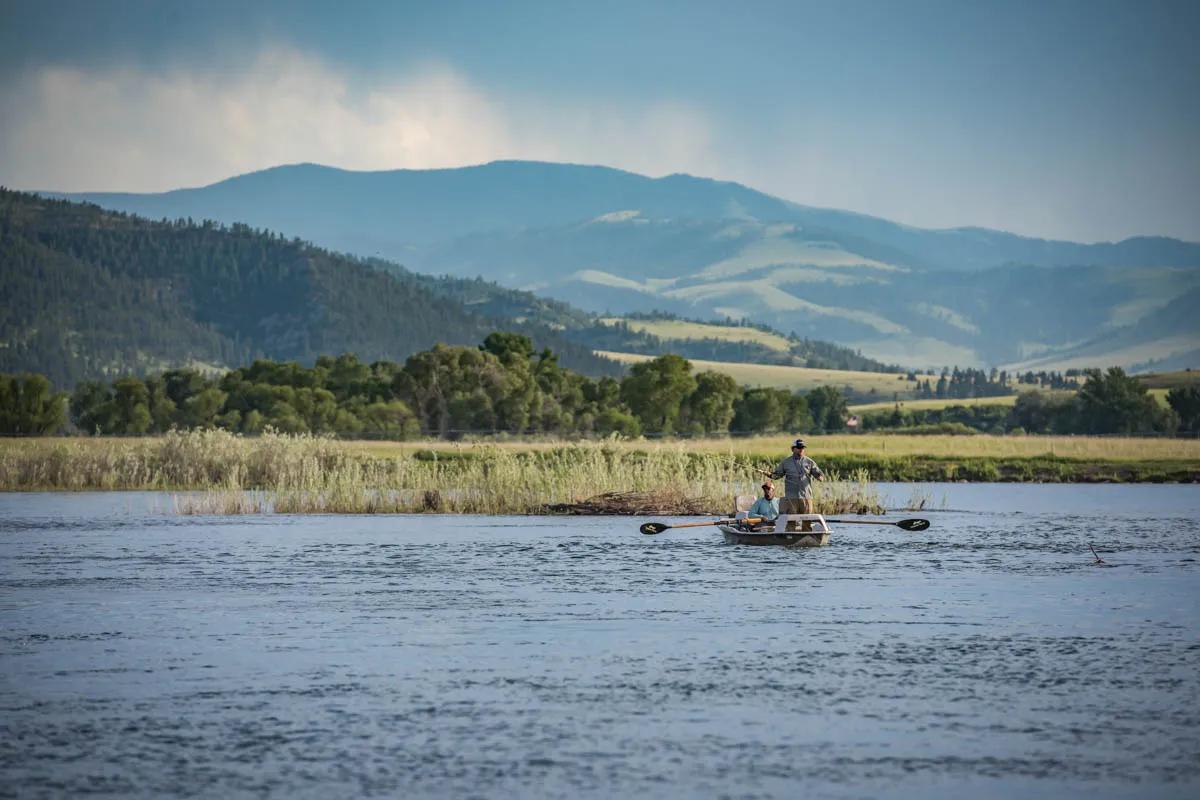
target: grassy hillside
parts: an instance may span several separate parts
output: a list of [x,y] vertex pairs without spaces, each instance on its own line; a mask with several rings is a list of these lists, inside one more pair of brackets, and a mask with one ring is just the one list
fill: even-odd
[[[836,386],[856,395],[867,395],[872,392],[890,398],[897,392],[902,397],[911,396],[916,387],[916,382],[907,380],[905,373],[870,372],[820,369],[774,365],[693,360],[694,371],[713,371],[730,375],[740,384],[758,387],[762,386],[786,389],[790,391],[807,391],[825,385]],[[598,355],[626,364],[650,360],[653,356],[605,351],[598,351]],[[919,379],[937,381],[937,375],[918,375]]]
[[692,340],[715,339],[726,341],[756,344],[781,353],[788,353],[792,346],[788,338],[779,334],[748,327],[670,319],[656,319],[618,318],[610,317],[600,320],[604,323],[611,325],[623,322],[633,330],[646,333],[667,340]]
[[598,350],[655,356],[673,352],[692,360],[762,364],[837,370],[877,372],[895,372],[897,367],[866,357],[853,348],[823,340],[786,336],[768,327],[684,319],[659,311],[622,317],[600,317],[587,327],[579,327],[563,332],[567,337]]
[[1166,390],[1195,385],[1200,385],[1200,369],[1187,369],[1170,372],[1149,373],[1137,376],[1141,383],[1151,389],[1159,389]]
[[[955,406],[1011,406],[1015,404],[1018,395],[956,399],[948,398],[940,398],[901,400],[898,403],[903,409],[914,410],[924,410],[939,409]],[[858,413],[892,409],[898,404],[894,401],[882,401],[878,402],[854,404],[849,407],[852,412]]]

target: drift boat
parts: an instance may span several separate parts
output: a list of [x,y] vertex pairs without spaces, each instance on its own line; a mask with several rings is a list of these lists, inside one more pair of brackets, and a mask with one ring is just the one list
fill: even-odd
[[[753,545],[770,545],[790,547],[819,547],[828,545],[831,532],[828,523],[864,525],[892,525],[911,532],[923,531],[931,527],[928,520],[915,518],[896,521],[884,519],[846,519],[826,520],[821,514],[794,514],[780,515],[770,525],[765,518],[748,518],[744,509],[754,498],[738,497],[735,516],[711,521],[683,523],[674,525],[658,522],[645,522],[638,528],[642,534],[654,535],[673,529],[713,526],[720,527],[725,541],[730,544]],[[810,522],[811,531],[801,530],[803,522]]]
[[[825,519],[820,514],[801,514],[799,515],[782,515],[776,519],[774,526],[764,526],[751,530],[730,524],[719,525],[726,543],[757,546],[772,545],[790,547],[815,547],[828,546],[831,532]],[[810,521],[814,529],[810,532],[799,530],[803,521]],[[788,530],[790,522],[795,530]]]

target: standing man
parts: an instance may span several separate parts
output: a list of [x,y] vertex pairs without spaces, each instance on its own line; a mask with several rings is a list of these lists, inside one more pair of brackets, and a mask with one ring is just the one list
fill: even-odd
[[[824,480],[823,473],[814,461],[805,454],[806,446],[802,439],[798,439],[793,443],[791,457],[784,459],[771,475],[776,478],[785,477],[785,492],[779,508],[779,514],[813,514],[812,489],[812,480]],[[811,520],[803,520],[801,527],[801,532],[811,532],[812,528]]]
[[752,526],[756,528],[767,522],[773,521],[779,514],[779,501],[774,496],[774,487],[772,482],[768,481],[762,484],[763,496],[756,501],[747,514],[747,518],[760,518],[764,521]]

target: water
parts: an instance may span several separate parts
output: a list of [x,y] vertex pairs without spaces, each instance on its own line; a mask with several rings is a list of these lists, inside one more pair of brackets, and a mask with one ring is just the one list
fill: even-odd
[[[172,516],[167,496],[139,494],[0,494],[0,795],[491,797],[961,797],[1196,797],[1200,788],[1200,486],[929,486],[950,510],[930,513],[935,527],[921,534],[865,526],[837,529],[830,548],[802,550],[726,546],[707,528],[641,536],[636,520],[619,518],[313,517],[192,518]],[[909,486],[885,490],[907,500]],[[1089,542],[1108,565],[1095,565]]]

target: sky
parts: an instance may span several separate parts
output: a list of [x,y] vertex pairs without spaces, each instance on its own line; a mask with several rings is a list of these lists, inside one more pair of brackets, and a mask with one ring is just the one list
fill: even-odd
[[1200,238],[1200,2],[1022,0],[934,2],[624,2],[245,2],[0,0],[0,184],[15,188],[73,191],[158,191],[203,184],[284,163],[313,162],[357,170],[462,166],[500,159],[528,159],[609,165],[653,176],[682,172],[733,181],[803,204],[852,210],[922,227],[981,226],[1048,238],[1109,242],[1137,234]]

